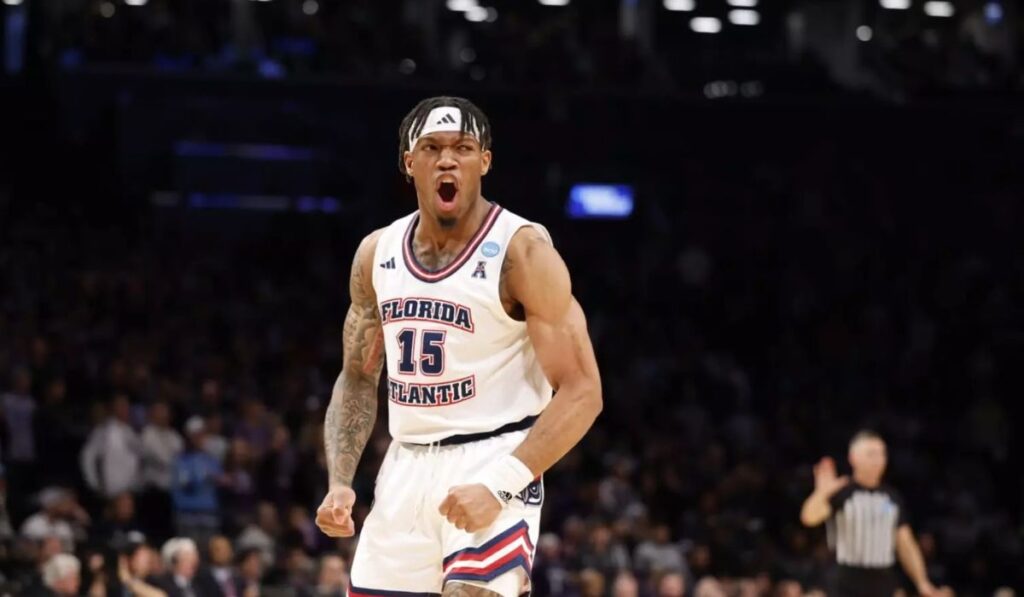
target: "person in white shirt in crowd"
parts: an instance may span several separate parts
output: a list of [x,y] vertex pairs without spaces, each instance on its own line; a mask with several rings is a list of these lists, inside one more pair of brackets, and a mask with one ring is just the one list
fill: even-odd
[[113,398],[107,419],[92,431],[81,453],[81,466],[84,477],[89,487],[102,496],[109,499],[121,493],[137,491],[141,485],[141,462],[143,450],[142,443],[138,435],[130,425],[130,403],[126,395],[118,394]]
[[223,433],[223,421],[222,416],[218,413],[214,412],[205,418],[206,428],[206,441],[203,450],[213,456],[223,465],[229,449],[230,443]]
[[655,526],[649,538],[638,545],[634,553],[634,563],[638,571],[652,574],[673,572],[682,573],[688,572],[682,553],[678,546],[671,542],[671,535],[669,527],[663,524]]
[[84,526],[89,523],[89,516],[76,501],[70,492],[62,488],[53,487],[42,490],[39,496],[39,502],[42,509],[25,520],[20,530],[21,537],[36,542],[41,541],[49,537],[55,537],[60,541],[63,551],[69,552],[74,550],[77,532],[73,523]]
[[144,428],[141,435],[142,447],[142,477],[144,486],[156,488],[167,493],[171,487],[174,461],[184,448],[184,439],[171,425],[170,409],[165,402],[156,402],[149,408],[148,423]]
[[166,402],[158,401],[151,405],[148,412],[148,422],[141,433],[142,451],[141,477],[144,490],[139,503],[141,519],[146,521],[148,532],[155,536],[166,536],[172,533],[172,504],[170,494],[172,485],[175,461],[184,449],[184,440],[180,433],[171,426],[171,410]]

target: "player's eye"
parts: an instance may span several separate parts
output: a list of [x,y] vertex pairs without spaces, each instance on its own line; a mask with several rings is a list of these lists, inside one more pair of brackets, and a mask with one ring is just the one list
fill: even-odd
[[462,144],[458,146],[459,151],[463,151],[465,152],[472,151],[473,147],[467,144]]
[[436,145],[432,144],[426,144],[423,146],[423,150],[428,151],[436,151],[437,147]]

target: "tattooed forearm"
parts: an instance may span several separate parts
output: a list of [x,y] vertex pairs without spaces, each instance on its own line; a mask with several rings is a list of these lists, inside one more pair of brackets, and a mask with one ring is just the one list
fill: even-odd
[[361,376],[348,375],[343,371],[336,382],[333,394],[325,416],[324,436],[330,485],[350,486],[359,460],[371,433],[376,419],[377,403],[377,384]]
[[362,261],[366,251],[372,252],[365,241],[357,252],[350,283],[351,305],[345,320],[343,335],[344,343],[344,367],[335,384],[325,418],[324,436],[330,485],[350,485],[357,465],[375,423],[377,408],[377,387],[383,363],[383,335],[375,298]]

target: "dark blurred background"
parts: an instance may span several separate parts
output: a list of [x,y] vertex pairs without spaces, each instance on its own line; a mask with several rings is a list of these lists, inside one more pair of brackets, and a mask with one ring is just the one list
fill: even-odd
[[[1024,82],[1021,7],[1007,0],[571,0],[268,0],[2,0],[0,15],[0,590],[28,595],[42,564],[63,551],[80,557],[82,595],[123,595],[128,578],[188,573],[157,555],[167,538],[186,533],[198,542],[199,568],[212,595],[342,595],[354,542],[328,540],[311,519],[325,489],[321,420],[340,361],[350,259],[361,236],[416,208],[414,193],[396,169],[398,121],[420,98],[438,94],[466,95],[486,111],[495,129],[495,169],[484,182],[485,196],[549,227],[573,274],[575,293],[587,312],[605,383],[605,410],[590,436],[549,475],[545,522],[534,575],[535,595],[618,596],[782,596],[821,595],[830,574],[824,532],[799,526],[799,504],[812,489],[811,464],[826,454],[845,464],[846,441],[861,426],[878,429],[890,444],[889,481],[904,494],[934,582],[965,596],[1012,595],[1024,580],[1022,444],[1013,407],[1024,391]],[[582,182],[629,185],[636,203],[626,219],[580,219],[567,216],[569,189]],[[386,442],[385,408],[356,480],[364,514]],[[206,469],[219,471],[185,492],[179,480]]]

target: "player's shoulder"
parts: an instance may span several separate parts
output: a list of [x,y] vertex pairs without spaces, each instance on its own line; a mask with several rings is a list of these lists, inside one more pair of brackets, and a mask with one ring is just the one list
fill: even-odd
[[535,242],[545,242],[553,246],[551,235],[545,226],[502,207],[499,219],[510,235],[509,242],[510,250],[515,242],[519,245],[524,244],[528,245]]
[[545,229],[530,225],[524,225],[515,230],[508,242],[508,249],[506,254],[504,267],[505,271],[527,276],[534,282],[548,283],[563,277],[569,278],[565,262],[552,243],[550,238]]
[[356,259],[361,262],[366,261],[372,261],[373,256],[380,239],[391,226],[386,226],[378,228],[369,233],[361,240],[356,252]]

